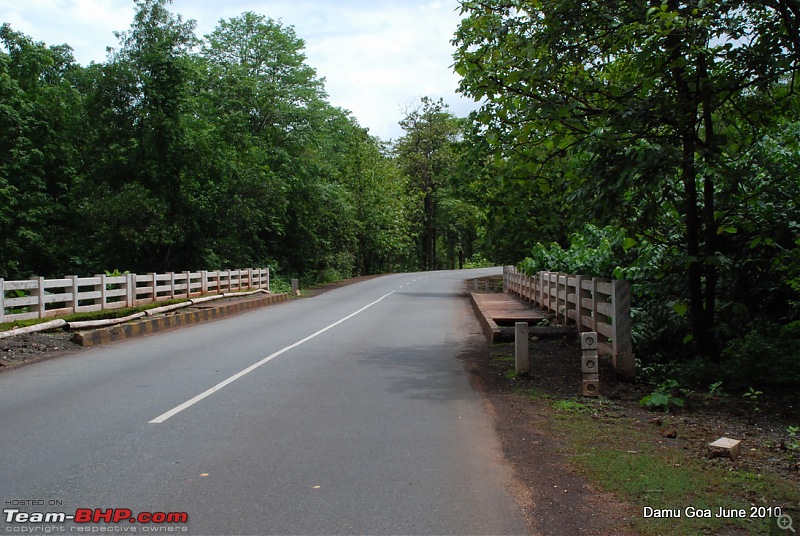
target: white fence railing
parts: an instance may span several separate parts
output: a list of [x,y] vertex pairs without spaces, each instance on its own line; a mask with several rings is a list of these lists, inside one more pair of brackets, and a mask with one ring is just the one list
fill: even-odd
[[621,280],[611,281],[585,276],[551,272],[540,272],[534,276],[528,276],[521,273],[514,267],[507,265],[504,269],[504,290],[522,297],[554,313],[566,323],[574,322],[579,332],[593,331],[598,333],[598,349],[600,354],[611,356],[616,373],[623,379],[635,380],[635,357],[632,350],[631,329],[631,286],[629,281]]
[[39,277],[24,281],[5,281],[0,278],[0,322],[10,322],[46,318],[82,312],[90,312],[129,307],[179,298],[189,298],[203,295],[254,289],[269,290],[270,276],[268,268],[238,270],[187,272],[159,274],[126,274],[118,276],[100,275],[88,277],[67,276],[61,279],[47,279]]

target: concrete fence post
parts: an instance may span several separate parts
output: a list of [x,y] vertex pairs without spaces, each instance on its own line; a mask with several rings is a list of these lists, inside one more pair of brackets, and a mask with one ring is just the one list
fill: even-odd
[[534,301],[534,286],[533,279],[528,275],[524,275],[523,280],[525,291],[525,297],[528,302],[531,303]]
[[630,311],[631,301],[631,282],[626,280],[614,280],[612,296],[613,320],[614,337],[612,343],[614,358],[614,366],[618,376],[627,381],[634,381],[636,373],[635,358],[632,347],[631,329],[632,323]]
[[583,297],[582,285],[584,278],[582,275],[577,275],[575,279],[575,321],[578,333],[580,333],[583,331],[582,324],[582,295]]
[[70,292],[72,296],[72,300],[66,303],[73,313],[77,313],[79,305],[78,294],[78,276],[74,275],[70,275],[65,277],[71,281],[70,288]]
[[[561,311],[561,307],[563,307],[563,311],[564,325],[568,324],[568,274],[560,272],[557,276],[557,300],[558,308],[557,315],[560,315]],[[564,281],[562,286],[562,282],[561,284],[562,277]]]
[[101,309],[105,311],[108,297],[107,294],[107,285],[106,281],[107,277],[106,274],[97,274],[100,278],[101,305]]
[[515,369],[517,373],[529,372],[530,368],[529,359],[529,327],[527,322],[515,322]]
[[591,298],[592,302],[591,313],[591,317],[592,319],[590,329],[593,333],[597,331],[598,310],[597,308],[598,298],[598,286],[599,280],[595,276],[592,280]]
[[126,307],[134,307],[136,298],[135,292],[136,282],[136,275],[129,272],[126,276]]
[[542,305],[549,313],[550,309],[550,281],[549,272],[543,272],[542,275],[543,284],[542,293],[542,298],[543,300]]
[[0,277],[0,323],[4,322],[5,312],[5,292],[4,279]]
[[43,277],[33,278],[38,280],[37,296],[38,298],[38,318],[45,318],[45,311],[46,307],[45,298],[45,278]]
[[155,273],[150,273],[149,276],[151,280],[152,291],[151,296],[151,300],[154,304],[157,300],[157,274]]
[[542,308],[544,307],[544,277],[543,274],[545,273],[540,271],[537,275],[538,281],[538,297],[536,301],[539,307]]
[[134,273],[132,276],[132,288],[133,306],[138,306],[139,304],[138,281],[139,283],[138,275]]

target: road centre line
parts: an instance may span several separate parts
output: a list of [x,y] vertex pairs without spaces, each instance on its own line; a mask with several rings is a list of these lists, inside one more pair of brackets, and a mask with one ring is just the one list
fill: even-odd
[[299,346],[337,326],[375,305],[397,291],[392,291],[349,315],[337,321],[299,341],[276,352],[236,374],[219,383],[213,387],[196,396],[180,405],[149,421],[149,424],[160,424],[184,410],[199,402],[233,382],[239,379],[286,352]]

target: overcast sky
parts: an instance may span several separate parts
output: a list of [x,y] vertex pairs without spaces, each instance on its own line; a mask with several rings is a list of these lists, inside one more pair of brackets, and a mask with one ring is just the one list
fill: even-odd
[[[228,19],[247,11],[260,13],[294,27],[298,36],[306,42],[307,62],[325,79],[330,104],[350,110],[364,128],[385,140],[396,138],[403,134],[397,123],[403,116],[403,107],[421,96],[442,97],[457,116],[466,116],[476,105],[456,94],[458,78],[451,69],[453,47],[449,45],[459,21],[458,0],[173,0],[171,11],[197,21],[197,36],[201,37],[211,32],[221,18]],[[0,23],[10,22],[13,28],[49,45],[67,44],[73,47],[76,60],[83,65],[106,60],[106,47],[118,45],[112,32],[128,30],[134,11],[134,0],[0,0]]]

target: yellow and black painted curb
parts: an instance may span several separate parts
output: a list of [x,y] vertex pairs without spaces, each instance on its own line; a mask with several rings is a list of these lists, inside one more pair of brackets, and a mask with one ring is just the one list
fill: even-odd
[[75,333],[72,338],[72,342],[85,347],[107,344],[125,339],[152,334],[170,329],[192,325],[277,303],[284,302],[289,299],[289,294],[272,294],[266,296],[230,304],[193,311],[152,318],[136,322],[99,329]]

